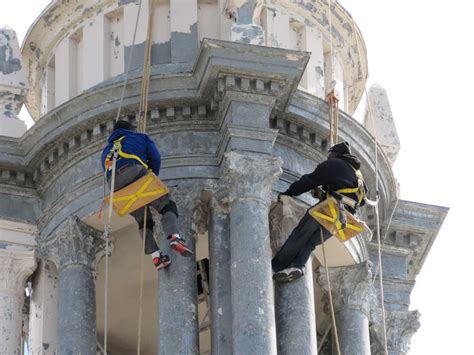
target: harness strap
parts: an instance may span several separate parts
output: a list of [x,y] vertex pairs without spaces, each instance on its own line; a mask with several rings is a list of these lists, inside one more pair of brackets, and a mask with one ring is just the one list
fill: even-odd
[[[353,169],[356,175],[358,183],[358,186],[353,188],[345,188],[339,189],[335,191],[336,193],[345,194],[349,194],[354,193],[356,194],[358,199],[355,207],[359,206],[363,200],[365,196],[364,189],[364,182],[362,174],[360,171],[351,166]],[[355,206],[350,206],[353,207]]]
[[[127,159],[133,159],[137,161],[148,170],[148,164],[144,163],[142,159],[136,155],[123,152],[121,143],[125,136],[123,136],[114,141],[114,143],[113,147],[110,152],[107,156],[106,160],[111,160],[112,156],[115,151],[117,152],[119,157]],[[107,166],[108,165],[106,161],[106,165]]]

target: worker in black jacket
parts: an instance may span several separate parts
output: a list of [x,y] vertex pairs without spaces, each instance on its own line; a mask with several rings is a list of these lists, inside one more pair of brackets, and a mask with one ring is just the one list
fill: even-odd
[[[279,195],[297,196],[303,193],[319,188],[330,194],[342,189],[360,187],[361,191],[357,193],[339,194],[344,196],[346,210],[352,213],[360,206],[364,204],[364,199],[360,197],[365,195],[366,188],[359,170],[361,161],[351,153],[349,142],[342,142],[330,148],[327,160],[318,165],[312,173],[304,175],[284,192]],[[273,258],[272,265],[275,281],[286,282],[300,278],[304,273],[304,267],[312,252],[321,242],[321,226],[307,211],[303,218],[292,232],[285,243]],[[325,240],[330,237],[329,232],[323,228]],[[324,193],[321,199],[326,198]]]

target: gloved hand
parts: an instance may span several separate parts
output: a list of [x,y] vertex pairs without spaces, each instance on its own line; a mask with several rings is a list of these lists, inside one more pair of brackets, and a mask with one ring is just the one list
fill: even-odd
[[278,194],[278,201],[281,201],[281,196],[292,196],[288,193],[288,189],[287,191],[285,191],[281,193]]

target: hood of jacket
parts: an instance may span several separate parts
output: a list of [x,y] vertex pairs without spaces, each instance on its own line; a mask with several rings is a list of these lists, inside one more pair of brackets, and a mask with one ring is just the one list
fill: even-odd
[[345,161],[349,163],[353,168],[357,170],[360,169],[361,163],[359,159],[355,155],[349,154],[339,154],[336,158],[336,159],[340,159]]

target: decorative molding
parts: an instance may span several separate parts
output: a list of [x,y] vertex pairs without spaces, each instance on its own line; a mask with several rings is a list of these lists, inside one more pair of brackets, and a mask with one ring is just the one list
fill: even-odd
[[[400,354],[408,354],[410,348],[409,346],[412,336],[416,333],[420,326],[419,318],[421,314],[417,311],[387,311],[385,316],[387,335],[386,333],[388,351]],[[372,323],[370,327],[371,337],[372,335],[371,352],[375,355],[384,355],[384,338],[381,312],[379,310],[372,313]]]
[[[376,303],[376,296],[374,287],[372,281],[371,263],[367,261],[362,263],[343,267],[335,267],[329,268],[329,275],[331,283],[332,293],[333,300],[336,312],[346,309],[356,309],[366,314],[370,319],[370,311]],[[322,266],[317,269],[318,278],[318,282],[324,290],[323,300],[327,309],[328,301],[328,283],[324,267]]]
[[273,253],[276,253],[286,241],[286,240],[307,211],[307,206],[306,206],[289,196],[281,196],[279,202],[274,202],[270,208],[269,220],[271,243]]

